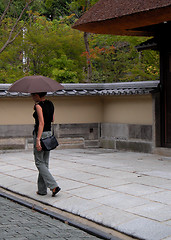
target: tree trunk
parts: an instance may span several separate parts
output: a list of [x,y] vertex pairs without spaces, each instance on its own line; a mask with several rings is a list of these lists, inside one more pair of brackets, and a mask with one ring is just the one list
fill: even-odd
[[89,45],[88,38],[89,33],[85,32],[84,33],[84,39],[87,55],[87,77],[86,81],[89,82],[91,82],[92,73],[92,69],[90,55]]

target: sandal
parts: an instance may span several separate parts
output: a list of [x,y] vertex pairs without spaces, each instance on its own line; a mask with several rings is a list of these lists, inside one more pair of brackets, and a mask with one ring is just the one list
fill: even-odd
[[48,194],[46,193],[42,194],[44,193],[40,193],[37,191],[36,193],[39,195],[44,196]]

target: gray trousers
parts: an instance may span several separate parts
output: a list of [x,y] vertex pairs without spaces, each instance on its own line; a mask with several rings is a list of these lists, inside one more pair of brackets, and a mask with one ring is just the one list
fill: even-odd
[[[53,177],[49,171],[49,161],[50,151],[46,151],[40,150],[42,151],[37,151],[36,146],[36,136],[34,133],[34,152],[35,164],[39,172],[37,184],[38,186],[38,192],[41,194],[47,194],[47,188],[51,188],[49,189],[52,190],[56,187],[58,186],[58,185]],[[51,131],[47,131],[42,133],[42,138],[44,138],[48,136],[51,136]]]

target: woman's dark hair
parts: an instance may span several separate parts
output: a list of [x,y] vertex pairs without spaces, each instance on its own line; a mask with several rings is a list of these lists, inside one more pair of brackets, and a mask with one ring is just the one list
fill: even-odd
[[40,98],[44,97],[47,93],[48,92],[40,92],[38,93],[33,93],[32,95],[36,94],[39,95]]

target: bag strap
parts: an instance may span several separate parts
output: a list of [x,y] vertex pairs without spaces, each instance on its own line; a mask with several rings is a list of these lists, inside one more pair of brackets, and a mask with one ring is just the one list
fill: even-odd
[[52,133],[54,136],[54,123],[52,121],[51,128]]

